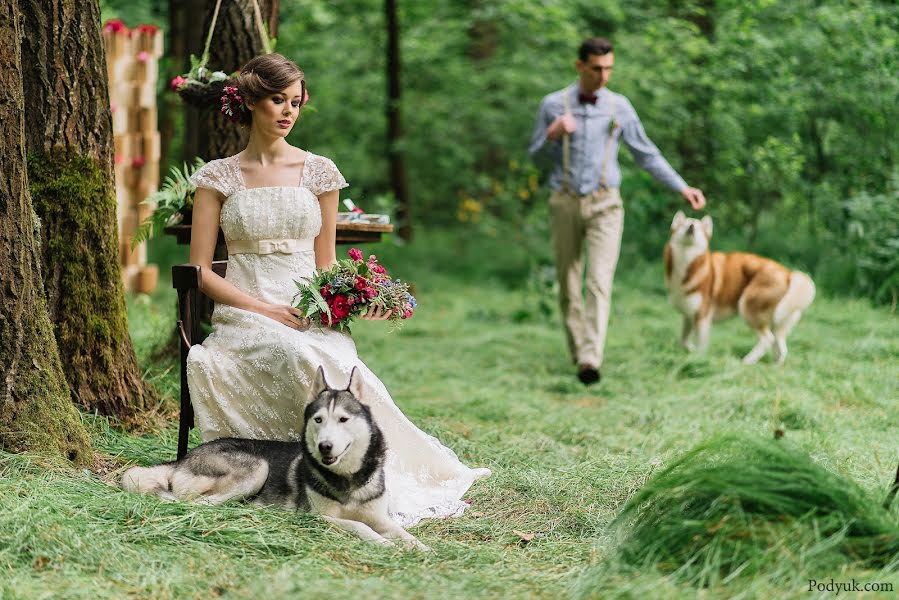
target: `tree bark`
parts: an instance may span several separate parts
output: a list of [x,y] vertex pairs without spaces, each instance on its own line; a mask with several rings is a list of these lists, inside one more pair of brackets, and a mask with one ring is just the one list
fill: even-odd
[[30,187],[35,209],[42,222],[41,235],[43,278],[49,312],[73,401],[88,410],[115,417],[127,423],[139,417],[155,394],[142,380],[128,331],[123,287],[120,270],[113,165],[114,152],[105,55],[101,37],[99,0],[21,0],[24,34],[21,44],[23,64],[30,65],[23,78],[25,97],[30,99],[26,135]]
[[387,72],[387,105],[386,109],[388,124],[388,154],[390,166],[392,190],[397,201],[398,236],[407,241],[412,239],[411,214],[411,204],[409,196],[402,143],[403,133],[401,115],[401,78],[400,33],[396,0],[385,0],[385,12],[387,35],[386,68]]
[[25,149],[24,98],[22,84],[23,72],[19,45],[22,34],[22,21],[15,2],[0,3],[0,100],[0,129],[5,133],[0,139],[0,241],[0,361],[3,370],[0,385],[0,448],[14,452],[24,451],[63,456],[80,466],[92,463],[89,439],[71,402],[47,310],[41,278],[40,255],[35,230],[38,226],[29,196]]
[[[252,0],[236,0],[229,2],[222,2],[215,31],[212,38],[208,68],[229,73],[239,70],[249,59],[264,53],[263,41],[256,25]],[[208,161],[233,155],[241,151],[247,144],[249,132],[247,128],[238,126],[222,116],[216,108],[199,117],[196,131],[187,133],[197,136],[197,154]],[[262,17],[268,29],[269,38],[274,38],[277,32],[279,0],[258,0]],[[207,0],[204,27],[196,30],[196,34],[205,40],[214,10],[215,0]]]

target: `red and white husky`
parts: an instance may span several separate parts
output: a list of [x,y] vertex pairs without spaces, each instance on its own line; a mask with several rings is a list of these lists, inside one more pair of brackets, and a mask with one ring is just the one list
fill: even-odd
[[682,344],[690,351],[705,349],[708,345],[711,323],[727,318],[738,312],[758,336],[758,344],[742,359],[745,364],[755,364],[771,349],[775,363],[782,364],[787,354],[786,338],[814,297],[816,287],[809,276],[799,271],[793,271],[774,261],[754,254],[710,252],[709,245],[712,234],[712,218],[706,215],[702,220],[688,218],[679,210],[671,225],[671,237],[664,250],[665,280],[671,303],[683,316]]

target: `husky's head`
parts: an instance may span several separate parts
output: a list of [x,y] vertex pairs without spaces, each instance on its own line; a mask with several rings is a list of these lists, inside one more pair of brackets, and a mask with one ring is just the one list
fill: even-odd
[[708,250],[713,228],[711,217],[707,215],[701,219],[687,218],[682,211],[678,211],[674,217],[671,227],[670,243],[673,249],[692,254],[701,254]]
[[327,383],[322,367],[319,367],[304,411],[304,438],[307,449],[315,461],[332,472],[343,475],[358,471],[366,456],[373,434],[373,427],[370,410],[362,401],[362,378],[357,369],[353,367],[348,385],[345,389],[333,389]]

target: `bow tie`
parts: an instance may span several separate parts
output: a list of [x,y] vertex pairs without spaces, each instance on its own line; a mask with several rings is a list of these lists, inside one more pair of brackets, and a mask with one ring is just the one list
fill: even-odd
[[597,96],[594,94],[590,94],[578,93],[578,102],[581,104],[585,104],[589,103],[590,104],[595,105],[597,101]]

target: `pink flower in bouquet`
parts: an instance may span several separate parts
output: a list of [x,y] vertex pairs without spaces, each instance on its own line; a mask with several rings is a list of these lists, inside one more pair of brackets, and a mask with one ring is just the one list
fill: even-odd
[[368,282],[365,277],[360,276],[356,276],[354,285],[354,289],[358,291],[364,290],[368,286]]
[[402,319],[407,319],[412,316],[413,312],[413,307],[411,303],[403,303],[403,310]]
[[360,263],[363,259],[362,251],[357,248],[351,248],[348,252],[348,256],[353,260]]
[[377,291],[375,288],[371,287],[366,287],[363,291],[363,292],[368,299],[372,299],[376,297],[377,295]]
[[387,273],[386,269],[381,265],[377,264],[369,265],[372,272],[383,275],[386,275]]
[[180,75],[178,75],[171,80],[170,85],[171,90],[177,92],[182,85],[186,82],[186,79]]
[[327,284],[321,288],[320,291],[321,295],[326,299],[330,298],[331,294],[331,291],[330,284]]

